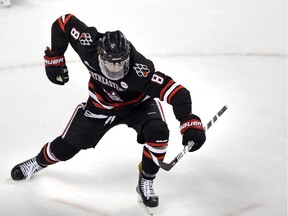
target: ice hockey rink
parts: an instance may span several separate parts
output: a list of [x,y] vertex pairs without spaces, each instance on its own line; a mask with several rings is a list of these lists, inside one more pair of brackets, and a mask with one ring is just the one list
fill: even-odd
[[[207,131],[207,141],[199,151],[187,154],[169,172],[161,170],[154,182],[156,192],[160,198],[160,204],[154,215],[161,216],[287,216],[287,2],[283,0],[177,0],[147,0],[143,1],[123,0],[82,0],[11,0],[12,6],[8,8],[0,7],[0,96],[1,100],[0,125],[0,216],[142,216],[146,215],[137,202],[136,186],[138,178],[137,166],[142,156],[142,146],[136,143],[136,133],[125,126],[118,126],[108,132],[95,149],[83,151],[67,162],[61,162],[38,173],[28,182],[24,181],[16,182],[11,179],[10,172],[14,165],[36,155],[47,141],[51,141],[62,133],[76,106],[88,98],[88,73],[70,46],[65,55],[71,81],[64,86],[53,85],[46,77],[43,62],[44,48],[50,45],[51,24],[60,16],[66,13],[72,13],[90,26],[94,26],[101,32],[120,29],[139,51],[154,62],[156,69],[168,74],[191,91],[193,102],[193,112],[202,118],[203,123],[207,123],[225,104],[229,107],[225,114]],[[162,102],[170,131],[170,141],[165,161],[170,162],[182,149],[179,126],[169,105]]]

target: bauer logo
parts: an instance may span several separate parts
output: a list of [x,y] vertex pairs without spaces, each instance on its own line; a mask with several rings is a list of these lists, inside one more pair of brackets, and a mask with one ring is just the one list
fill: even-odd
[[65,62],[65,60],[62,56],[61,58],[55,59],[47,59],[49,58],[45,59],[45,65],[48,66],[60,66],[64,64]]
[[190,121],[183,123],[180,127],[180,131],[183,132],[187,129],[190,128],[192,128],[201,130],[203,129],[202,124],[202,123],[198,121]]

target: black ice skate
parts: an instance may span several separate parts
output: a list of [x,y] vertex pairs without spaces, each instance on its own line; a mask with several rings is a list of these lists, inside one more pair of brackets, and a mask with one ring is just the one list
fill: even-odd
[[157,207],[159,203],[159,199],[156,195],[153,188],[153,180],[145,179],[142,174],[139,174],[139,179],[138,184],[136,190],[139,196],[138,201],[139,203],[144,209],[148,214],[153,215],[154,211],[153,207],[154,208]]
[[29,180],[33,174],[41,170],[46,167],[44,167],[40,166],[37,161],[36,158],[37,157],[35,157],[28,160],[16,165],[12,170],[11,172],[11,176],[13,180],[20,180],[24,179]]

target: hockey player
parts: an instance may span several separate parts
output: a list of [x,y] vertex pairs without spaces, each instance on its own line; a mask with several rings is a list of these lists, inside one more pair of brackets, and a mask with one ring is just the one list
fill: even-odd
[[191,112],[191,100],[189,91],[170,77],[161,72],[155,70],[153,63],[137,51],[130,41],[126,39],[121,31],[109,31],[100,34],[95,27],[89,27],[72,14],[67,14],[57,19],[52,26],[51,49],[47,47],[44,55],[46,73],[49,80],[54,83],[60,85],[65,85],[69,81],[68,71],[65,61],[64,53],[70,43],[91,75],[89,83],[89,97],[87,101],[78,105],[63,133],[52,141],[45,144],[38,155],[15,166],[11,171],[11,175],[14,180],[29,179],[33,174],[46,167],[61,161],[69,160],[81,150],[95,147],[108,130],[117,125],[124,124],[134,129],[137,133],[137,142],[143,145],[143,155],[140,163],[139,176],[137,191],[144,204],[149,207],[158,207],[158,197],[153,190],[153,181],[160,168],[152,161],[151,153],[160,160],[164,160],[169,138],[169,131],[159,101],[154,100],[155,97],[172,105],[175,116],[180,122],[181,133],[183,137],[183,146],[191,140],[195,143],[191,151],[197,151],[204,143],[206,138],[200,118]]

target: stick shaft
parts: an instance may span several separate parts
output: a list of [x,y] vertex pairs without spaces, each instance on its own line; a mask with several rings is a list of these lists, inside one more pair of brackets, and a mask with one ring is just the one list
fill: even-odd
[[[189,141],[187,146],[185,146],[181,152],[177,154],[177,155],[170,163],[166,163],[158,159],[150,152],[151,155],[153,160],[157,166],[158,165],[161,168],[167,171],[168,171],[173,168],[172,167],[176,165],[181,158],[193,147],[194,143],[193,141]],[[206,131],[209,129],[228,108],[227,104],[220,109],[220,110],[206,125],[204,129]]]

